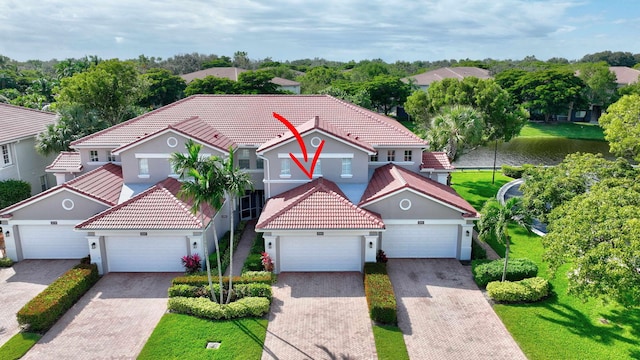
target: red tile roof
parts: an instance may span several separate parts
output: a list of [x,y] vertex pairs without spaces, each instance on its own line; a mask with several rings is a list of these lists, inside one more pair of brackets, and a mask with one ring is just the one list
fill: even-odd
[[436,69],[402,79],[405,81],[413,80],[415,85],[422,86],[427,86],[434,82],[449,78],[463,79],[465,77],[476,77],[482,79],[486,79],[491,78],[489,71],[484,69],[473,67],[446,67],[444,68]]
[[303,229],[307,230],[318,229],[383,229],[384,225],[379,214],[374,213],[360,208],[349,201],[336,184],[326,179],[320,178],[273,197],[268,200],[256,225],[256,229],[265,230],[272,230],[281,229],[288,230]]
[[46,172],[56,173],[65,172],[65,173],[80,172],[83,167],[81,163],[81,158],[79,152],[72,152],[62,151],[51,164],[46,167]]
[[453,170],[456,168],[452,166],[447,156],[446,152],[422,152],[422,163],[420,169],[448,170]]
[[640,74],[640,70],[635,69],[623,66],[612,66],[608,68],[615,74],[617,79],[616,82],[620,85],[627,85],[635,83],[639,81]]
[[48,125],[57,122],[57,114],[6,104],[0,102],[0,144],[14,141],[20,139],[37,135],[45,130]]
[[216,129],[239,146],[252,146],[257,147],[285,132],[288,128],[272,116],[274,111],[288,119],[294,126],[298,126],[317,116],[328,121],[334,126],[372,146],[389,146],[426,147],[427,143],[411,132],[395,120],[326,95],[194,95],[120,124],[72,142],[73,147],[122,146],[188,118],[197,116],[210,126]]
[[[317,129],[341,139],[372,153],[377,151],[369,144],[362,141],[359,137],[346,132],[330,123],[330,122],[317,116],[314,117],[314,118],[296,127],[297,132],[302,136],[312,131]],[[257,151],[261,152],[293,138],[294,138],[294,134],[290,131],[286,131],[282,136],[278,136],[260,146]]]
[[447,204],[463,212],[463,216],[468,217],[478,217],[479,215],[476,209],[459,195],[451,187],[444,185],[398,166],[389,164],[376,169],[360,201],[359,206],[365,206],[369,203],[390,194],[406,189],[411,189],[417,192]]
[[[80,224],[76,225],[76,229],[91,230],[195,230],[202,229],[203,225],[199,211],[195,215],[191,211],[192,202],[182,200],[178,194],[182,185],[179,181],[172,178],[168,178],[130,199],[103,212],[92,217]],[[204,225],[208,224],[212,219],[215,212],[212,208],[205,206],[204,215]]]

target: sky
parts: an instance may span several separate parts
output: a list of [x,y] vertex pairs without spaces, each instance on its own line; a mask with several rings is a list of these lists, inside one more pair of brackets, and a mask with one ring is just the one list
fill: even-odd
[[237,51],[246,51],[250,59],[271,59],[281,61],[318,57],[338,61],[381,59],[388,62],[421,60],[432,61],[447,59],[520,59],[531,55],[542,60],[557,57],[579,59],[586,54],[607,50],[640,53],[640,0],[302,0],[110,0],[104,1],[80,0],[0,0],[0,54],[21,61],[32,59],[47,60],[96,55],[102,58],[133,59],[142,54],[165,59],[174,55],[194,52],[231,56]]

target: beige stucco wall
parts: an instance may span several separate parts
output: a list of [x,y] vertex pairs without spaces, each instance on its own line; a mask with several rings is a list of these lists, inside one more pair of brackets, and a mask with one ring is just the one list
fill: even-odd
[[[42,198],[27,206],[12,212],[13,216],[12,220],[84,220],[108,208],[107,206],[67,190],[63,190],[56,194]],[[65,199],[73,200],[73,208],[69,210],[64,209],[62,205]],[[69,208],[69,201],[65,203]]]
[[12,160],[12,164],[6,167],[0,167],[0,180],[14,179],[26,181],[31,185],[31,194],[34,195],[42,192],[40,178],[42,176],[46,176],[49,188],[56,185],[56,180],[53,174],[49,174],[45,172],[45,168],[54,160],[57,154],[52,154],[48,156],[42,156],[35,151],[35,138],[29,138],[8,144],[10,151]]

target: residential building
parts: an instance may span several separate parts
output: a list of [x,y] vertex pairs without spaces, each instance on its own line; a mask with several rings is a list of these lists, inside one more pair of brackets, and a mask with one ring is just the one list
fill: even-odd
[[[249,71],[244,69],[235,67],[215,67],[181,75],[181,76],[188,84],[195,79],[202,79],[208,76],[212,76],[230,79],[234,81],[238,81],[239,76],[242,72]],[[294,94],[300,94],[300,83],[292,80],[278,77],[274,77],[271,82],[279,86],[279,90],[288,91]]]
[[426,91],[431,83],[449,78],[453,78],[461,80],[466,77],[476,77],[482,79],[487,79],[492,78],[488,70],[475,67],[444,67],[408,77],[402,79],[403,82],[411,83],[416,86],[421,90]]

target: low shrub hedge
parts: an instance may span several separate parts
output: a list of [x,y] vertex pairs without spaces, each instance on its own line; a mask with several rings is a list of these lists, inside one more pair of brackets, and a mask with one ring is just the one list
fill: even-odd
[[[231,258],[231,254],[229,244],[230,236],[230,232],[226,232],[218,241],[219,249],[221,255],[220,259],[221,263],[221,272],[219,273],[224,273],[228,267],[230,263]],[[241,221],[243,222],[238,223],[236,230],[234,232],[234,240],[233,242],[234,250],[236,249],[241,238],[243,232],[246,225],[246,221]],[[212,274],[218,274],[217,265],[217,257],[216,252],[212,252],[214,253],[209,254],[209,258],[211,269]]]
[[387,324],[397,324],[397,306],[394,291],[389,277],[387,273],[386,263],[366,263],[364,269],[364,286],[371,319],[377,322]]
[[171,297],[168,302],[168,306],[169,310],[176,313],[185,314],[207,319],[219,320],[224,319],[232,319],[251,316],[258,317],[264,315],[269,311],[270,303],[268,299],[261,297],[246,297],[226,305],[221,305],[206,298]]
[[248,271],[260,271],[264,270],[261,260],[261,255],[265,250],[263,237],[263,233],[257,233],[247,258],[245,261],[242,271],[244,273]]
[[502,173],[506,176],[516,179],[522,178],[523,174],[529,169],[533,167],[533,165],[527,164],[520,166],[516,166],[502,165],[501,170],[502,168]]
[[[269,272],[260,271],[258,272],[248,272],[244,273],[240,276],[233,276],[233,284],[257,283],[272,284],[274,280],[273,274]],[[207,275],[192,275],[190,276],[181,276],[177,277],[172,280],[173,285],[185,284],[189,285],[200,286],[208,285],[208,280]],[[229,277],[223,277],[223,284],[229,285]],[[215,283],[218,283],[218,278],[214,273],[211,280]]]
[[11,267],[14,263],[12,259],[8,257],[3,257],[5,258],[0,258],[0,267]]
[[472,244],[471,259],[474,260],[482,260],[487,259],[487,256],[486,251],[477,241],[473,240],[472,239]]
[[41,332],[48,330],[76,301],[98,281],[99,277],[96,264],[79,264],[74,267],[61,276],[17,312],[17,319],[19,324],[28,326],[30,331]]
[[514,282],[508,281],[502,282],[498,281],[490,282],[487,286],[487,294],[494,300],[500,302],[534,302],[539,301],[545,298],[549,295],[549,284],[546,279],[539,277],[534,277]]
[[[272,299],[272,290],[270,284],[258,283],[248,283],[246,284],[234,284],[234,290],[231,301],[235,301],[242,298],[249,297],[264,297],[270,300]],[[168,293],[169,297],[209,297],[210,293],[210,289],[208,285],[197,286],[184,284],[170,286]],[[213,288],[216,298],[220,298],[220,289],[219,284],[214,283]],[[225,290],[225,298],[227,294]]]
[[[486,287],[489,282],[501,280],[504,266],[504,259],[498,259],[493,261],[485,260],[472,260],[472,270],[475,282],[481,287]],[[511,281],[518,281],[527,278],[534,277],[537,275],[538,269],[537,265],[531,260],[524,258],[516,258],[514,259],[510,259],[507,266],[506,280]]]

